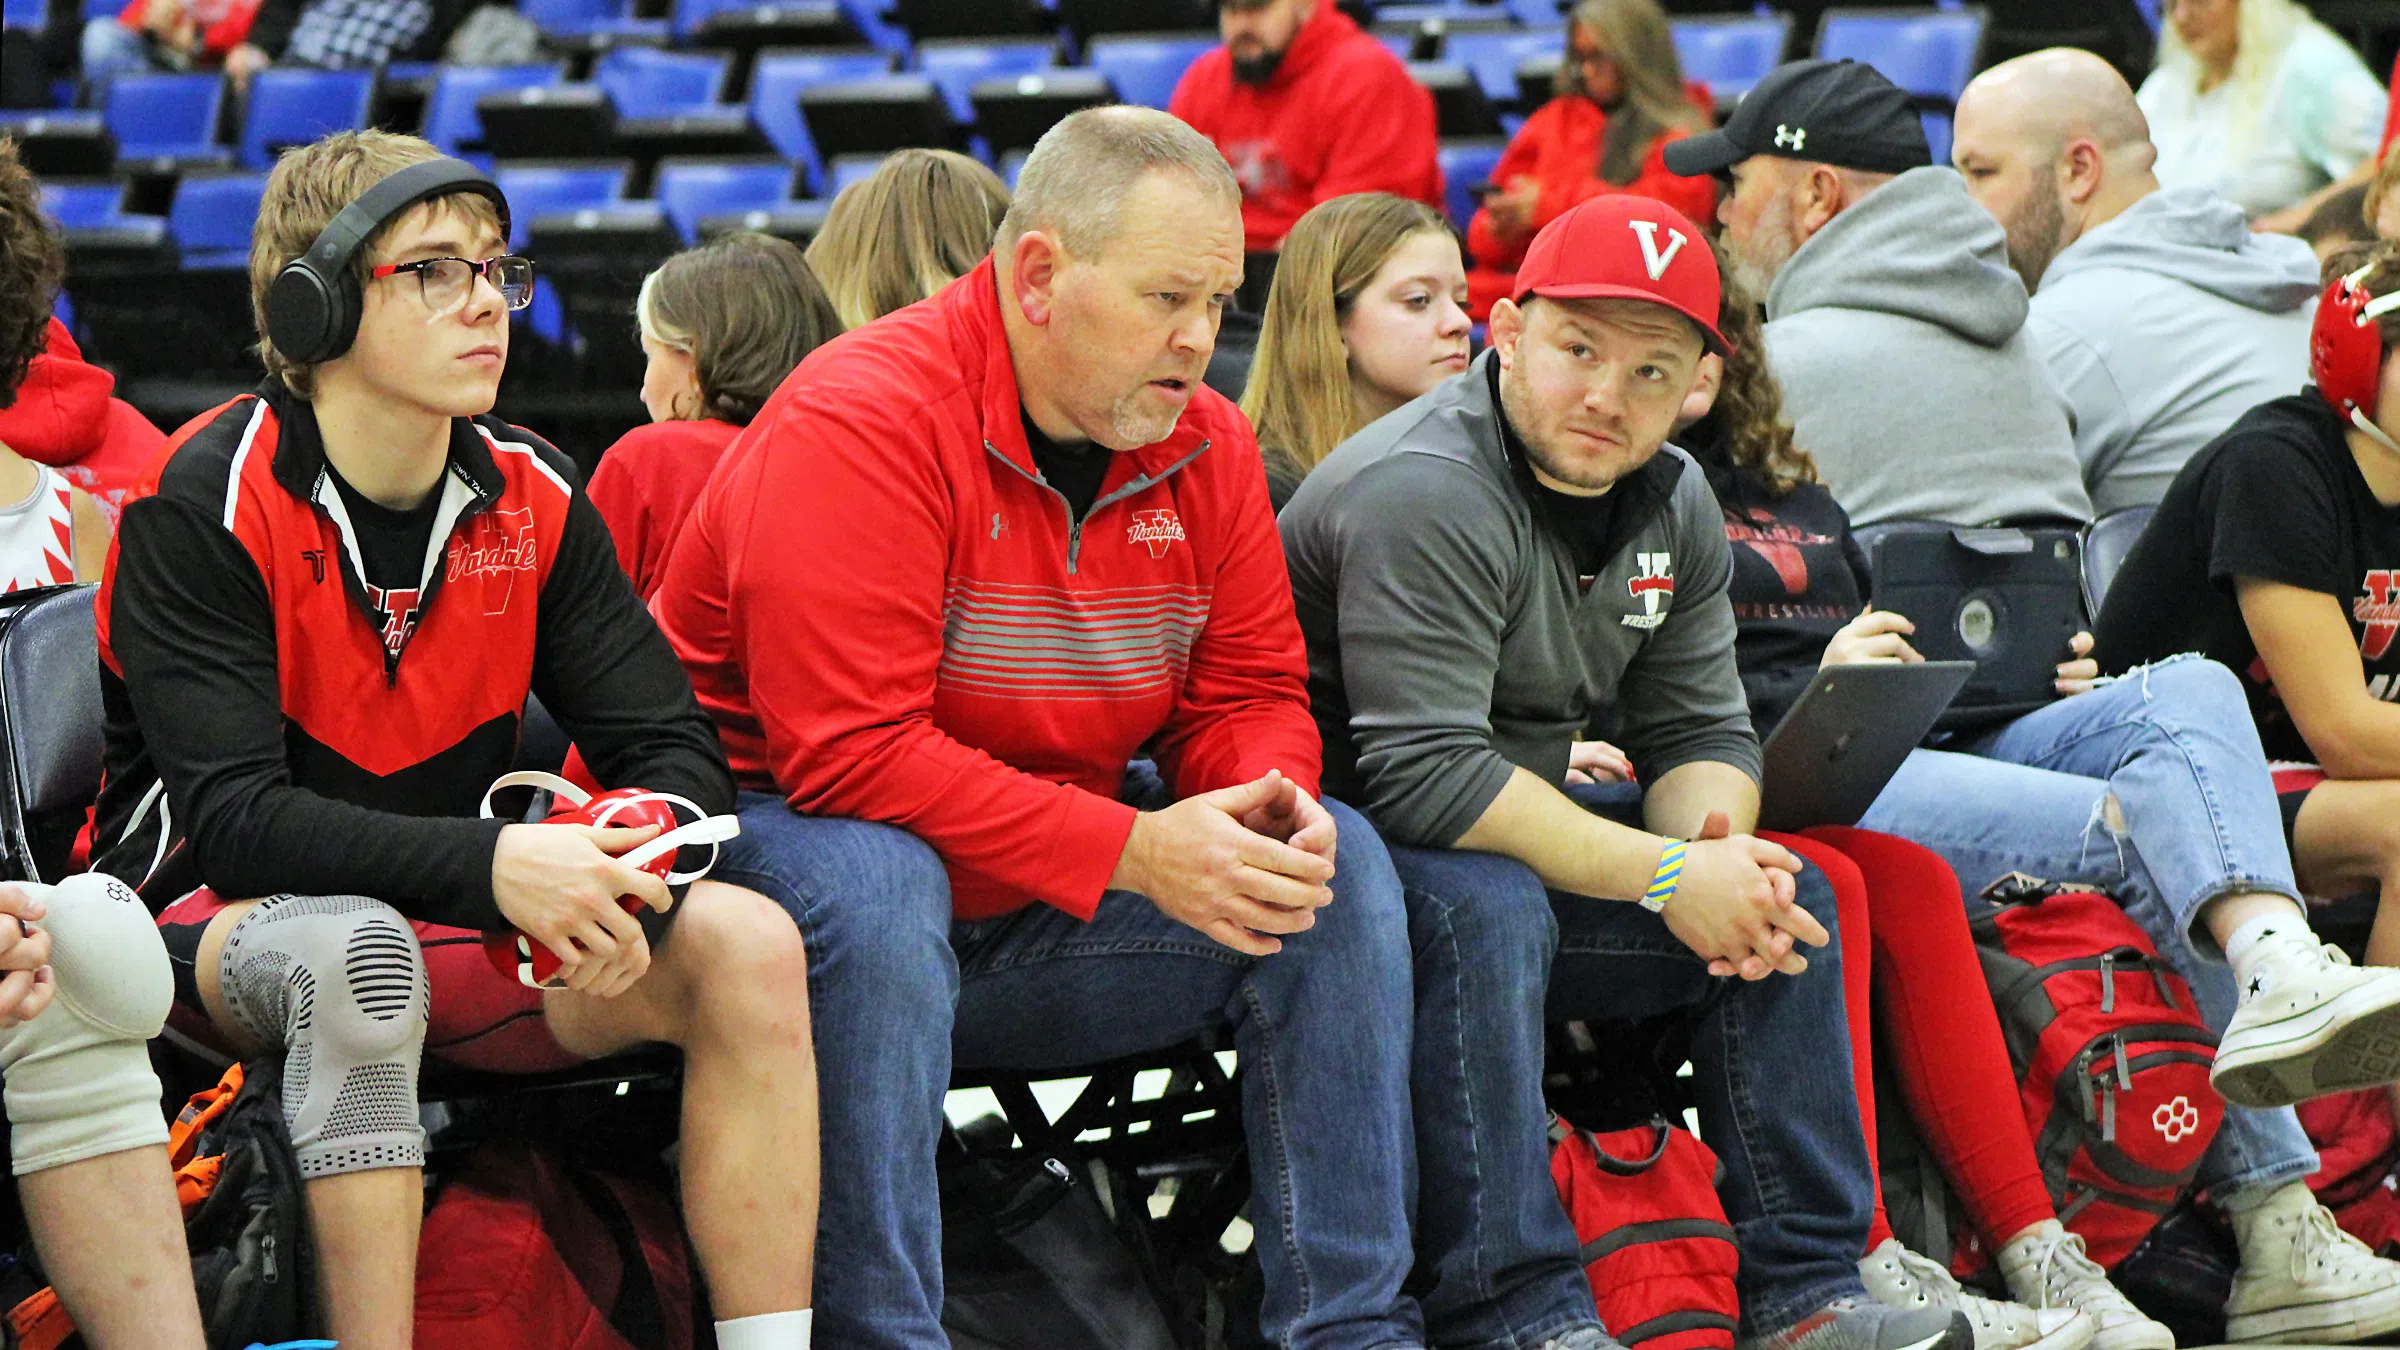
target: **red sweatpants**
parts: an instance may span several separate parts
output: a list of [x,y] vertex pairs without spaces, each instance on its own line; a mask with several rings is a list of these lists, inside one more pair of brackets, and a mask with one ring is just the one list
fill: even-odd
[[[1871,1157],[1876,1147],[1871,990],[1881,995],[1882,1029],[1897,1060],[1895,1076],[1916,1123],[1976,1227],[1995,1246],[2033,1224],[2056,1217],[2016,1100],[2016,1081],[1990,1000],[1957,997],[1956,991],[1985,987],[1955,876],[1938,855],[1904,839],[1848,827],[1819,827],[1802,836],[1767,835],[1823,870],[1835,890],[1844,956],[1844,985],[1861,1119]],[[1868,1250],[1891,1237],[1878,1184]]]

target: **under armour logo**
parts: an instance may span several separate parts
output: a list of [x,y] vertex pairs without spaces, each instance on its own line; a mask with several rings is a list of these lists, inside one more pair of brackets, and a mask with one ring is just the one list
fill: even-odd
[[2201,1123],[2201,1115],[2186,1096],[2180,1095],[2157,1107],[2152,1116],[2153,1126],[2168,1143],[2173,1144],[2197,1132]]
[[997,540],[1006,531],[1007,525],[1001,513],[994,512],[990,532],[990,539]]
[[1773,140],[1776,147],[1798,151],[1804,149],[1806,134],[1805,128],[1795,128],[1779,123]]
[[1679,230],[1669,230],[1670,243],[1663,253],[1656,246],[1657,222],[1635,219],[1628,224],[1637,235],[1650,280],[1659,281],[1688,240]]

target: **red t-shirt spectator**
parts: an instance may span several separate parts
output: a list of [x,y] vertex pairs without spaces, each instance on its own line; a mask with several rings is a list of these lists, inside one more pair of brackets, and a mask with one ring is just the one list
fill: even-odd
[[587,494],[609,527],[620,563],[645,602],[657,588],[672,547],[694,502],[725,449],[743,429],[719,419],[657,422],[634,428],[604,454],[587,487]]
[[[1546,103],[1524,122],[1490,175],[1492,187],[1503,189],[1520,176],[1537,180],[1541,192],[1529,232],[1519,237],[1503,236],[1486,209],[1477,210],[1467,231],[1467,250],[1471,259],[1469,312],[1478,322],[1487,317],[1493,300],[1513,295],[1515,274],[1535,233],[1562,213],[1595,196],[1613,194],[1643,195],[1666,203],[1705,228],[1713,222],[1716,192],[1712,178],[1676,176],[1663,165],[1663,147],[1689,133],[1680,128],[1667,128],[1647,150],[1640,172],[1629,184],[1613,185],[1599,177],[1601,148],[1608,121],[1608,112],[1582,95],[1562,95]],[[1689,101],[1705,111],[1713,105],[1704,83],[1687,83]]]
[[1226,157],[1242,185],[1246,247],[1253,252],[1275,251],[1298,218],[1318,203],[1353,192],[1385,191],[1439,207],[1443,196],[1432,95],[1413,80],[1403,63],[1327,0],[1323,0],[1296,35],[1273,75],[1261,86],[1235,81],[1228,50],[1221,45],[1191,63],[1174,93],[1169,110],[1211,139]]
[[11,406],[0,410],[0,442],[30,459],[58,470],[68,481],[92,495],[113,530],[127,494],[139,484],[157,460],[168,438],[141,413],[112,395],[114,376],[84,361],[69,331],[54,318],[48,325],[45,350],[34,358]]

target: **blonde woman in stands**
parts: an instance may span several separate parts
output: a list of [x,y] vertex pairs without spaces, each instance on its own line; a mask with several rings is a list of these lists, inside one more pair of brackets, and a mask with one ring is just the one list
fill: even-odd
[[1661,157],[1665,143],[1712,126],[1713,100],[1707,85],[1684,80],[1666,15],[1657,0],[1583,0],[1571,10],[1567,47],[1558,78],[1558,95],[1527,118],[1490,176],[1494,190],[1468,226],[1467,249],[1477,264],[1471,275],[1474,315],[1481,319],[1494,299],[1512,294],[1514,273],[1534,235],[1559,214],[1594,196],[1626,192],[1666,202],[1703,226],[1714,220],[1715,180],[1677,177],[1665,168]]
[[831,301],[800,250],[786,241],[755,232],[736,232],[672,257],[646,279],[636,301],[636,316],[647,364],[641,395],[652,422],[628,433],[604,454],[587,491],[610,528],[620,562],[645,601],[656,587],[688,508],[727,447],[807,353],[844,330]]
[[927,297],[977,266],[990,251],[993,235],[1010,202],[1009,190],[996,174],[977,161],[955,152],[918,148],[889,155],[872,176],[839,194],[806,257],[827,288],[844,326],[855,328]]
[[1273,503],[1279,512],[1306,473],[1334,447],[1377,418],[1413,400],[1467,367],[1470,354],[1466,277],[1456,239],[1439,213],[1423,204],[1391,194],[1361,192],[1332,199],[1306,212],[1287,236],[1272,286],[1242,408],[1258,433]]
[[2165,0],[2158,65],[2137,95],[2159,153],[2155,171],[2163,187],[2208,186],[2259,218],[2304,202],[2328,184],[2351,176],[2376,150],[2387,106],[2387,92],[2356,51],[2292,0]]

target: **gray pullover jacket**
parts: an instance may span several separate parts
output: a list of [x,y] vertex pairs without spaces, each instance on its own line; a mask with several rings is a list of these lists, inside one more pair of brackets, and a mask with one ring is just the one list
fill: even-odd
[[2158,502],[2187,460],[2252,406],[2298,391],[2308,381],[2308,342],[2318,288],[2318,264],[2308,245],[2294,238],[2251,233],[2241,210],[2204,187],[2182,187],[2152,193],[2059,253],[2039,281],[2028,328],[2075,413],[2075,445],[2096,511]]
[[1827,483],[1856,526],[1909,517],[1973,524],[2040,516],[2087,520],[2091,517],[2066,405],[2025,329],[2029,303],[2022,283],[2008,265],[2004,231],[1966,192],[1962,178],[1946,166],[1910,170],[1864,196],[1802,245],[1781,269],[1766,298],[1765,347],[1799,444],[1813,455]]
[[1518,766],[1561,784],[1573,741],[1603,706],[1617,705],[1620,738],[1645,782],[1695,760],[1729,763],[1757,778],[1761,763],[1734,657],[1735,624],[1726,591],[1731,569],[1719,508],[1696,465],[1672,446],[1621,482],[1615,542],[1588,592],[1581,591],[1571,552],[1536,512],[1524,470],[1512,464],[1490,378],[1496,357],[1488,351],[1468,370],[1352,437],[1309,474],[1279,520],[1309,661],[1311,705],[1325,743],[1325,791],[1366,809],[1392,843],[1447,847],[1479,819]]

